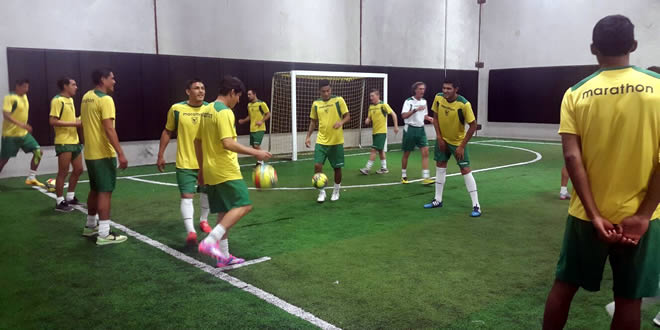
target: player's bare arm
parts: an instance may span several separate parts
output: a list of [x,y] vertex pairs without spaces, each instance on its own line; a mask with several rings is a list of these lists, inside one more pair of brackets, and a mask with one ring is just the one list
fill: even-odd
[[[468,143],[476,131],[477,127],[477,124],[476,119],[468,124],[469,126],[468,130],[463,140],[456,150],[456,155],[457,159],[462,160],[464,156],[464,153],[465,147]],[[435,124],[433,125],[437,126],[439,125]]]
[[128,165],[128,162],[126,158],[119,142],[118,136],[114,127],[113,126],[114,119],[103,119],[102,122],[104,129],[106,135],[110,143],[116,151],[118,156],[119,166],[120,169],[126,169]]
[[242,145],[237,142],[232,138],[226,138],[222,140],[224,148],[231,151],[241,154],[254,156],[256,158],[261,161],[270,159],[272,156],[272,154],[266,151],[259,149],[249,148]]
[[346,123],[350,120],[350,112],[349,114],[348,112],[343,115],[343,119],[336,123],[335,123],[333,127],[336,129],[338,129],[340,128]]
[[306,147],[309,148],[311,147],[311,143],[310,139],[311,135],[315,129],[316,128],[317,120],[311,119],[310,122],[309,127],[306,138],[305,143]]
[[3,116],[4,120],[6,120],[17,126],[22,128],[28,131],[28,133],[32,133],[32,126],[27,123],[22,123],[13,118],[9,112],[3,111]]
[[164,153],[172,137],[174,132],[166,129],[164,129],[161,134],[158,156],[157,161],[157,167],[160,172],[163,172],[165,166]]

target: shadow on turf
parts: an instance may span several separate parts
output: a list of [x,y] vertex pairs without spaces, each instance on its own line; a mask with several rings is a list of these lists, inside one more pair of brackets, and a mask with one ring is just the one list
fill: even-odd
[[0,192],[8,192],[21,191],[25,191],[33,189],[31,186],[12,186],[0,185]]

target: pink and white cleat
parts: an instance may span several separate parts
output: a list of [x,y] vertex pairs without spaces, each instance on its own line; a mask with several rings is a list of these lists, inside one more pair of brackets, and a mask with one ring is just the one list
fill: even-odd
[[201,242],[200,242],[198,246],[198,252],[205,255],[212,257],[219,260],[222,258],[222,254],[220,248],[219,250],[219,245],[215,244],[211,244],[205,241],[205,240]]
[[246,261],[242,258],[238,258],[230,254],[228,258],[220,257],[216,265],[217,268],[227,267],[228,266],[240,264]]
[[568,200],[572,197],[571,196],[570,194],[562,194],[560,193],[559,199],[562,200]]

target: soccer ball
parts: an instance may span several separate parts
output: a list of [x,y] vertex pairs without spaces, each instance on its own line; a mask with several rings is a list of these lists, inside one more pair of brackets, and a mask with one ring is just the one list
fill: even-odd
[[328,180],[327,176],[323,173],[315,173],[312,179],[313,188],[314,187],[318,189],[323,189],[326,185]]
[[55,191],[56,183],[56,179],[52,178],[51,178],[47,180],[46,181],[46,185],[45,183],[46,188],[49,192],[53,192]]
[[259,164],[261,165],[257,165],[253,172],[252,177],[255,188],[271,188],[277,185],[278,179],[275,169],[270,165],[263,165]]

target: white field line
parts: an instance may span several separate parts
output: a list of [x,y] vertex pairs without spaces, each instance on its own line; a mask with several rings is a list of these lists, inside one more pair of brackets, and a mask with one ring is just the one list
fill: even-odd
[[[322,329],[341,329],[319,318],[310,313],[279,298],[274,295],[260,289],[227,274],[222,271],[232,269],[239,268],[230,266],[222,269],[218,269],[182,253],[146,236],[115,222],[110,222],[112,226],[141,241],[199,269],[209,274],[259,298],[277,307]],[[32,187],[53,199],[57,198],[55,194],[49,193],[46,189],[39,187]],[[271,260],[267,257],[245,262],[251,264]],[[82,213],[87,214],[86,208],[77,205],[76,209]]]
[[[481,142],[475,142],[471,144],[476,144],[497,147],[519,150],[529,152],[535,155],[535,159],[528,161],[509,164],[487,168],[482,169],[472,170],[473,173],[483,172],[511,167],[527,165],[538,161],[542,159],[542,155],[535,151],[529,149],[518,147],[492,144]],[[365,188],[389,186],[402,184],[399,182],[391,182],[389,183],[367,184],[342,186],[341,189]],[[266,189],[260,189],[252,187],[249,187],[250,190],[261,190],[265,191],[270,190],[284,190],[288,191],[301,190],[317,190],[313,187],[278,187]],[[126,179],[159,185],[178,187],[178,184],[143,179],[139,179],[134,177],[123,177]],[[448,174],[447,177],[462,175],[458,172],[456,173]],[[408,182],[418,182],[424,179],[416,179],[415,180],[411,180]]]
[[513,140],[502,140],[495,139],[491,140],[485,140],[477,142],[474,143],[515,143],[528,144],[549,145],[562,145],[561,143],[557,142],[547,142],[533,141]]

